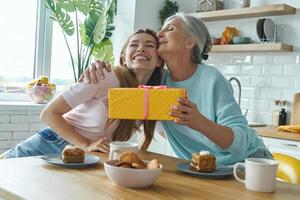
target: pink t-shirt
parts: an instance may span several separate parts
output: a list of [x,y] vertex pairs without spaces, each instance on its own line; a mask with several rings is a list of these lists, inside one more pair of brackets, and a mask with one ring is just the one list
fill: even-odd
[[97,84],[93,83],[88,84],[87,81],[76,83],[67,90],[62,94],[65,100],[69,106],[73,108],[72,110],[64,114],[63,116],[68,123],[74,127],[74,130],[91,141],[95,141],[101,138],[106,137],[112,141],[112,134],[119,122],[112,123],[105,131],[105,126],[108,119],[108,89],[111,88],[120,87],[120,84],[114,72],[105,72],[105,80],[100,80]]

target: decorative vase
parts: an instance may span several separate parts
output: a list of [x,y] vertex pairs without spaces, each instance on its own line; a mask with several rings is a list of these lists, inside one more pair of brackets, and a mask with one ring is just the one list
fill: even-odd
[[197,0],[197,12],[205,12],[209,11],[222,10],[223,8],[223,1],[217,0]]
[[240,3],[240,8],[250,7],[251,1],[249,0],[241,0]]

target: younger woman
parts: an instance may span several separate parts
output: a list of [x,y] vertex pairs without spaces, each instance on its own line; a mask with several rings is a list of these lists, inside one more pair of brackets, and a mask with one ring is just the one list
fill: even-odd
[[144,150],[148,148],[153,137],[155,121],[113,120],[108,120],[107,107],[107,96],[109,88],[122,87],[136,87],[140,84],[155,85],[159,85],[162,74],[163,63],[157,54],[158,42],[155,32],[147,29],[143,30],[139,30],[131,35],[125,43],[122,49],[119,62],[120,66],[114,68],[113,73],[106,73],[106,78],[96,84],[89,84],[86,82],[76,83],[70,88],[53,101],[41,112],[41,120],[48,124],[49,128],[44,129],[26,140],[18,144],[4,155],[5,158],[32,156],[54,153],[60,153],[67,144],[72,144],[80,147],[87,151],[96,151],[109,152],[109,142],[117,140],[122,141],[127,141],[142,123],[144,126],[144,140],[141,147]]

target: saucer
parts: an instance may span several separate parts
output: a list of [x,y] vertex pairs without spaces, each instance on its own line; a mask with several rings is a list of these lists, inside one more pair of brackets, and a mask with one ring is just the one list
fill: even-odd
[[178,170],[190,175],[195,176],[214,179],[223,178],[233,175],[233,167],[232,165],[228,166],[224,165],[217,166],[215,171],[213,172],[203,173],[205,172],[199,172],[195,170],[190,166],[190,162],[182,162],[177,165],[177,168]]
[[46,163],[66,168],[84,168],[97,164],[100,160],[100,158],[96,156],[88,154],[85,155],[85,159],[83,163],[64,163],[61,159],[61,154],[47,154],[49,155],[45,155],[41,156],[41,159],[45,161]]

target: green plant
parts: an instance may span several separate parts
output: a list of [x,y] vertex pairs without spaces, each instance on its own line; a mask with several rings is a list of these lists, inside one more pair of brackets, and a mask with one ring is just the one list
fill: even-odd
[[[108,62],[113,62],[112,45],[110,38],[114,29],[113,23],[113,19],[116,13],[116,6],[117,0],[46,0],[46,6],[50,12],[51,18],[58,23],[62,30],[63,34],[70,56],[73,70],[74,80],[77,81],[81,74],[88,66],[93,55],[97,59],[99,59]],[[76,57],[73,56],[68,40],[68,37],[74,36],[74,33],[76,38]]]
[[168,18],[168,17],[177,13],[179,8],[178,3],[175,1],[170,0],[166,0],[164,1],[164,5],[163,7],[159,12],[159,18],[161,23],[161,27],[162,26],[166,18]]

